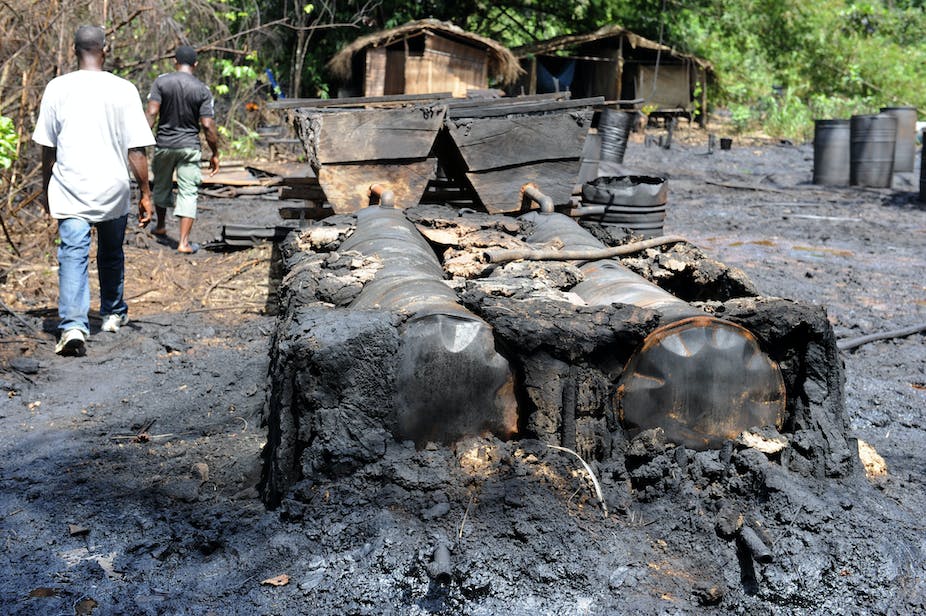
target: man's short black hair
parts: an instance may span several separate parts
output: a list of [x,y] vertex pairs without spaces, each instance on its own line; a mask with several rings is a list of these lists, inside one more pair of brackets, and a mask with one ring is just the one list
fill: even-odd
[[101,27],[88,25],[83,25],[78,28],[75,33],[74,40],[75,49],[79,51],[102,51],[105,46],[105,32]]
[[175,52],[175,58],[178,64],[192,66],[196,64],[197,58],[197,53],[193,47],[186,45],[180,45]]

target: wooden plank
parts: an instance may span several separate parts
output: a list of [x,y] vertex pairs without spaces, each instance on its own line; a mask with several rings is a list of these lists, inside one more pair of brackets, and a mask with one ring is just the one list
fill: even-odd
[[365,76],[364,95],[368,97],[377,96],[382,96],[385,91],[386,59],[386,52],[385,48],[370,47],[366,49],[365,54],[366,71]]
[[428,156],[438,131],[442,125],[446,110],[443,105],[427,105],[406,108],[307,113],[296,113],[296,129],[306,146],[310,164],[316,169],[328,164],[417,159],[423,159]]
[[281,218],[287,220],[318,220],[334,214],[334,210],[329,206],[286,206],[278,208],[278,211]]
[[441,102],[452,108],[457,109],[470,108],[484,106],[496,106],[502,104],[522,104],[551,101],[564,101],[570,99],[570,94],[567,90],[563,92],[528,95],[510,97],[484,97],[456,98]]
[[300,183],[304,181],[317,183],[317,179],[314,172],[309,164],[305,163],[261,161],[249,163],[245,168],[247,171],[256,177],[278,176],[282,178],[284,184]]
[[279,196],[279,200],[304,200],[323,201],[326,197],[324,190],[319,186],[283,186],[280,191]]
[[202,184],[206,186],[214,186],[218,185],[233,186],[272,186],[280,183],[280,177],[256,177],[243,168],[235,169],[226,169],[222,168],[216,175],[212,176],[204,172],[202,179]]
[[367,105],[390,104],[395,103],[402,104],[412,102],[424,102],[452,98],[452,92],[437,92],[425,94],[409,94],[382,96],[349,97],[324,99],[318,98],[300,98],[286,99],[265,103],[268,109],[323,108],[328,107],[362,107]]
[[497,117],[514,114],[519,114],[561,111],[583,107],[592,107],[604,104],[604,97],[599,96],[590,98],[558,101],[544,101],[519,103],[513,101],[517,99],[496,99],[503,102],[496,104],[479,106],[474,108],[465,107],[461,108],[449,107],[447,116],[452,119],[465,118],[478,118]]
[[579,168],[579,159],[567,161],[549,161],[477,173],[467,173],[466,176],[478,194],[488,213],[501,213],[516,212],[520,210],[520,188],[526,183],[533,183],[545,194],[551,197],[556,205],[564,205],[569,203],[576,181]]
[[414,161],[397,161],[393,164],[379,164],[375,163],[328,165],[321,168],[318,175],[320,183],[335,212],[339,214],[353,212],[369,205],[369,187],[374,184],[382,184],[394,192],[396,207],[405,208],[417,205],[429,181],[435,177],[437,164],[436,158]]
[[532,116],[517,116],[506,118],[485,118],[472,122],[450,120],[445,123],[453,141],[464,160],[467,171],[476,172],[497,168],[549,160],[578,159],[581,154],[586,135],[591,122],[592,110],[588,109],[586,113],[571,114],[566,113]]

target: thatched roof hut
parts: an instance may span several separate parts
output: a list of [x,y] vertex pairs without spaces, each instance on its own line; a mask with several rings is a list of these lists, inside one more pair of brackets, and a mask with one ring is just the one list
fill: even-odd
[[526,71],[512,91],[529,94],[541,93],[557,89],[569,89],[574,97],[604,96],[609,101],[637,101],[624,106],[651,106],[660,111],[688,113],[700,107],[703,122],[706,103],[707,79],[714,69],[709,61],[648,39],[612,23],[587,34],[570,34],[512,49]]
[[431,19],[410,22],[399,27],[374,33],[357,39],[334,56],[327,65],[332,74],[345,82],[347,93],[354,96],[376,96],[400,94],[421,94],[452,91],[456,96],[465,96],[468,90],[488,89],[491,79],[500,84],[513,83],[523,72],[516,57],[506,48],[495,41],[466,31],[450,23]]

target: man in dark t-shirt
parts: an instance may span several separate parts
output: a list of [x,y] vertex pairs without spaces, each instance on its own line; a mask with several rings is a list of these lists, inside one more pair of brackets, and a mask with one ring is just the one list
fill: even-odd
[[[214,115],[213,97],[207,86],[193,75],[197,62],[196,50],[189,46],[184,45],[177,48],[175,55],[175,72],[160,75],[151,86],[146,112],[150,128],[157,123],[156,146],[152,164],[154,179],[153,199],[157,215],[157,225],[153,233],[161,236],[166,235],[166,210],[173,204],[175,217],[179,218],[178,253],[192,254],[198,250],[198,245],[190,241],[190,234],[196,215],[198,188],[202,181],[200,162],[202,156],[199,132],[201,126],[211,151],[210,176],[219,170],[218,139]],[[173,198],[173,177],[176,173],[177,195]]]

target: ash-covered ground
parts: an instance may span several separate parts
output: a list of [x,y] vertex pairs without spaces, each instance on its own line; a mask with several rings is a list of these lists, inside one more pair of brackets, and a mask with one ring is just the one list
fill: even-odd
[[[266,509],[259,497],[272,342],[279,323],[266,309],[272,252],[265,247],[227,255],[182,257],[140,241],[129,247],[130,260],[146,266],[126,283],[134,322],[114,336],[94,332],[85,358],[58,358],[51,353],[53,304],[34,305],[28,296],[4,297],[22,319],[3,314],[0,426],[0,612],[15,614],[665,614],[681,613],[906,614],[926,610],[925,453],[926,350],[919,335],[870,343],[844,353],[846,442],[867,442],[882,456],[888,472],[878,476],[852,464],[830,477],[823,465],[790,471],[777,455],[733,443],[717,451],[693,452],[663,442],[653,434],[627,441],[620,455],[592,465],[603,487],[608,516],[579,460],[534,440],[467,439],[452,447],[423,447],[389,441],[377,459],[341,474],[303,477],[275,510]],[[732,149],[707,155],[707,134],[693,130],[667,150],[644,146],[639,134],[627,147],[627,170],[670,178],[666,232],[686,236],[710,258],[743,270],[760,293],[823,308],[838,339],[920,324],[926,311],[923,280],[926,213],[916,200],[918,173],[897,175],[893,190],[812,186],[812,147],[735,141]],[[209,199],[197,231],[204,234],[225,222],[277,224],[274,201]],[[768,553],[749,547],[756,535]]]

